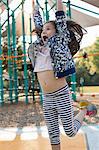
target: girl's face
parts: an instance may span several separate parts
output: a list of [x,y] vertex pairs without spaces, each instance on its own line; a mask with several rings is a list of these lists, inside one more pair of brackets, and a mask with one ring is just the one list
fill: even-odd
[[47,42],[48,38],[53,37],[51,36],[55,35],[56,31],[54,24],[53,25],[50,21],[49,23],[46,23],[43,27],[42,34],[41,32],[41,37],[44,43]]

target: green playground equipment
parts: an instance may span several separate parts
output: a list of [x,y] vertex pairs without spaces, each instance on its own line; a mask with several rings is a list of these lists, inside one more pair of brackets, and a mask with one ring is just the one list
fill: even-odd
[[[76,74],[72,74],[71,77],[71,88],[72,98],[75,102],[76,100]],[[68,11],[67,9],[67,14],[71,20],[71,13],[70,0],[68,0],[67,5]]]
[[[1,79],[3,79],[2,66],[2,62],[3,62],[1,58],[0,61],[0,105],[3,105],[4,101],[4,96],[3,98],[4,93],[3,88],[3,80]],[[2,56],[3,52],[2,52],[1,39],[1,33],[2,29],[1,22],[1,13],[0,15],[0,56]]]
[[26,43],[25,38],[25,29],[24,16],[24,0],[22,0],[22,27],[23,41],[23,50],[24,58],[23,56],[24,62],[24,82],[25,88],[24,86],[26,99],[25,101],[27,105],[28,102],[28,80],[27,69],[26,56],[26,48],[25,41]]
[[[12,14],[12,36],[13,42],[12,47],[14,55],[15,56],[17,56],[16,45],[16,27],[15,20],[14,11]],[[14,86],[15,98],[13,98],[17,101],[15,102],[18,103],[18,81],[17,77],[18,77],[17,69],[17,65],[16,65],[15,61],[17,61],[17,58],[14,58],[14,72],[13,70],[14,78]]]
[[[31,65],[27,63],[27,51],[26,45],[27,43],[30,44],[33,42],[32,33],[32,18],[30,13],[29,16],[29,28],[30,26],[29,33],[29,41],[28,43],[26,39],[25,22],[25,15],[24,6],[25,0],[21,0],[21,1],[17,7],[13,10],[12,11],[9,4],[9,0],[1,0],[2,3],[7,11],[7,18],[2,24],[1,21],[1,11],[0,14],[0,106],[1,106],[6,102],[6,98],[10,103],[16,102],[14,103],[18,103],[20,96],[21,98],[20,93],[19,79],[20,77],[19,72],[20,70],[23,74],[23,84],[20,86],[24,89],[22,89],[24,92],[23,96],[25,97],[25,102],[27,105],[29,101],[29,97],[31,94],[32,93],[33,100],[35,103],[35,91],[38,90],[39,92],[41,105],[43,102],[43,96],[42,91],[40,87],[39,83],[37,83],[37,79],[35,74],[30,70],[28,70],[28,66]],[[21,12],[22,41],[22,55],[20,56],[18,55],[17,46],[17,37],[16,30],[17,28],[16,23],[16,19],[15,14],[19,9]],[[50,16],[50,12],[53,8],[53,11],[56,7],[56,0],[53,0],[51,8],[49,10],[48,4],[48,0],[45,0],[45,6],[43,9],[40,5],[40,0],[36,0],[36,3],[39,5],[43,15],[43,19],[44,21],[48,21]],[[74,74],[70,77],[71,79],[71,91],[73,100],[76,101],[76,74]],[[2,43],[3,39],[3,30],[2,30],[5,25],[6,23],[7,29],[6,27],[7,47],[8,51],[6,56],[4,55]],[[72,17],[71,12],[71,6],[77,7],[77,8],[85,10],[85,8],[84,8],[71,4],[70,0],[66,1],[68,2],[63,1],[63,4],[67,6],[67,8],[66,15],[70,18]],[[6,68],[4,62],[6,59],[7,61],[8,84],[8,88],[7,90],[4,86],[5,82],[4,75],[4,68]],[[21,61],[23,68],[19,69],[18,61],[21,57]],[[31,83],[31,86],[32,92],[29,91],[29,80]],[[95,14],[99,15],[99,13],[94,12],[86,9],[87,12],[88,11]],[[28,75],[30,72],[31,82],[30,80]],[[6,92],[8,92],[7,99],[6,96]],[[12,33],[11,31],[12,29]]]
[[[13,103],[15,99],[15,102],[18,103],[18,93],[19,95],[18,86],[18,67],[16,61],[17,63],[17,59],[16,40],[16,26],[15,15],[14,15],[17,10],[21,5],[22,9],[22,29],[23,45],[23,50],[24,58],[23,56],[24,72],[24,88],[26,100],[25,98],[26,105],[28,102],[28,79],[27,70],[26,53],[25,39],[24,18],[24,13],[23,9],[24,5],[24,0],[22,0],[18,7],[14,10],[13,11],[11,10],[9,6],[9,2],[8,0],[5,2],[2,0],[2,2],[5,6],[7,11],[7,19],[1,26],[1,21],[0,24],[0,53],[2,57],[3,51],[2,53],[1,39],[2,35],[1,30],[5,23],[7,22],[7,41],[8,53],[7,58],[8,56],[8,66],[9,82],[9,87],[8,89],[9,93],[8,100],[12,103]],[[4,96],[3,87],[3,81],[2,68],[3,70],[2,64],[3,60],[1,58],[0,63],[0,90],[1,94],[0,103],[1,105],[4,101],[3,94]],[[11,32],[11,22],[10,17],[12,20],[12,35]],[[12,63],[12,56],[14,56],[13,61]],[[12,13],[10,16],[10,11],[12,11]]]
[[[9,94],[10,102],[13,102],[13,82],[12,84],[13,80],[13,75],[12,77],[13,72],[12,68],[13,68],[11,59],[8,59],[8,66],[9,80]],[[7,32],[8,42],[8,57],[10,57],[12,52],[11,49],[11,43],[10,36],[11,38],[10,28],[10,24],[9,11],[10,11],[9,4],[8,0],[7,1],[7,5],[6,6],[8,11],[7,12],[8,18],[7,22],[8,26]]]

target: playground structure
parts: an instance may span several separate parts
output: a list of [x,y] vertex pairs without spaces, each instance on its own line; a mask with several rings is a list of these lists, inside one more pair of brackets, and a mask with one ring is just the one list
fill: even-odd
[[[24,96],[25,96],[25,103],[28,104],[29,100],[28,98],[30,94],[31,95],[33,96],[33,100],[35,101],[35,91],[39,91],[41,102],[42,104],[42,93],[38,82],[37,81],[35,74],[31,71],[31,65],[28,60],[27,51],[27,47],[33,42],[32,33],[33,27],[34,27],[32,19],[32,12],[28,12],[23,8],[26,7],[26,0],[21,0],[19,1],[13,10],[9,4],[15,2],[11,0],[4,1],[6,0],[1,0],[0,3],[1,3],[0,22],[0,105],[2,106],[6,101],[6,100],[12,103],[14,102],[18,103],[19,99],[19,97]],[[43,8],[39,0],[36,0],[37,4],[39,5],[45,21],[49,20],[50,14],[51,11],[55,11],[56,0],[45,0],[43,6],[45,7]],[[73,4],[69,0],[63,2],[64,4],[64,8],[65,10],[67,6],[67,11],[66,13],[69,18],[72,18],[71,9],[72,9],[74,15],[76,15],[75,10],[71,8],[74,7],[80,9],[84,9],[83,7],[77,6]],[[71,77],[71,81],[72,95],[74,100],[76,100],[76,77],[77,76],[73,75]],[[22,37],[22,41],[21,43],[22,47],[20,56],[18,53],[18,45],[17,40],[21,37]],[[93,20],[91,25],[98,24],[99,20],[93,17]],[[2,15],[5,10],[6,10],[6,20],[2,21],[3,20]],[[93,14],[95,14],[99,17],[99,13],[87,10],[86,10]],[[4,54],[4,50],[3,46],[5,46],[5,42],[7,45],[7,49]],[[8,89],[4,87],[5,83],[5,79],[8,85]],[[29,36],[29,40],[25,39],[27,34]],[[90,25],[88,24],[84,24],[85,27]],[[19,15],[17,17],[18,11],[20,11]],[[31,0],[29,0],[29,1],[31,5]],[[20,74],[21,71],[21,76]],[[23,84],[22,82],[23,79]],[[23,94],[20,93],[22,92]]]
[[[8,104],[3,107],[0,107],[0,113],[2,120],[0,123],[1,128],[0,129],[0,150],[23,150],[21,149],[28,150],[47,150],[45,149],[51,150],[50,144],[48,138],[47,132],[44,122],[40,118],[42,113],[41,110],[42,105],[39,105],[40,108],[37,107],[37,103],[29,105],[25,105],[22,107],[21,99],[25,101],[26,104],[31,103],[35,100],[36,91],[38,91],[40,95],[40,101],[42,104],[42,93],[36,77],[31,70],[31,65],[28,60],[27,51],[27,47],[34,41],[35,37],[32,38],[31,32],[33,28],[32,18],[32,14],[30,14],[24,10],[25,5],[27,0],[16,0],[20,1],[15,7],[13,12],[10,3],[17,2],[14,0],[10,0],[8,5],[8,0],[0,0],[0,8],[3,7],[0,13],[0,71],[0,106],[7,102],[12,103],[17,103],[20,105],[10,105]],[[99,129],[98,125],[96,128],[93,126],[87,126],[87,131],[85,133],[86,128],[82,128],[81,130],[75,138],[70,140],[64,135],[63,130],[61,130],[62,150],[70,149],[71,150],[77,150],[82,149],[80,150],[93,149],[98,150]],[[50,16],[49,12],[55,8],[55,0],[45,0],[43,5],[39,5],[46,8],[44,9],[40,8],[40,9],[44,15],[44,21],[48,20]],[[76,85],[75,76],[72,76],[71,84],[72,84],[73,99],[76,99],[75,91],[76,89]],[[92,17],[92,23],[91,25],[95,24],[99,24],[98,20]],[[5,15],[6,19],[3,20],[2,14],[5,9],[7,10]],[[70,13],[71,8],[69,4],[69,14],[72,18],[72,12]],[[84,26],[90,26],[86,20],[87,24],[85,22]],[[79,98],[86,98],[84,94]],[[92,94],[92,98],[99,99]],[[17,17],[16,15],[19,10],[21,11]],[[94,4],[98,4],[97,1],[93,0],[92,3],[96,1]],[[21,38],[19,37],[22,36],[21,42],[17,40]],[[50,5],[50,8],[48,8],[48,1]],[[29,35],[29,40],[28,38],[24,35]],[[76,56],[79,58],[84,56]],[[24,126],[28,126],[31,125],[30,128]],[[96,118],[97,122],[98,124],[98,118]],[[38,0],[39,3],[42,0]],[[65,2],[64,5],[68,5]],[[98,101],[95,101],[96,105]],[[36,113],[33,111],[36,110]],[[91,0],[87,1],[91,2]],[[41,126],[38,128],[37,126]],[[34,119],[35,117],[35,123]]]

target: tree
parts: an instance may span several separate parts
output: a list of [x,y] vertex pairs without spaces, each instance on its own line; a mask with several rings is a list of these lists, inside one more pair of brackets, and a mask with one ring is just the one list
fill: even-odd
[[81,76],[84,78],[85,78],[85,84],[97,84],[95,83],[99,84],[98,81],[99,83],[99,68],[98,70],[99,66],[98,68],[99,64],[99,37],[98,37],[93,45],[84,49],[79,52],[79,55],[83,57],[77,58],[76,58],[75,62],[76,60],[77,79],[78,84]]
[[97,53],[98,55],[94,56],[93,58],[93,62],[96,67],[97,74],[98,73],[99,73],[99,37],[98,37],[94,45],[94,53]]

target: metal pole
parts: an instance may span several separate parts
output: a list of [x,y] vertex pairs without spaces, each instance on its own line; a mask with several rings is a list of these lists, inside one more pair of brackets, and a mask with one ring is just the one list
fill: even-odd
[[10,56],[11,56],[11,47],[10,36],[11,38],[10,29],[10,24],[9,11],[9,4],[8,0],[7,1],[7,8],[8,12],[7,10],[8,18],[8,25],[7,30],[8,44],[8,66],[9,80],[9,94],[10,102],[12,103],[13,102],[12,93],[12,64]]
[[[4,102],[3,103],[4,98],[3,97],[4,93],[3,88],[3,82],[2,69],[2,64],[3,60],[1,59],[0,60],[0,106],[2,106]],[[2,28],[1,27],[1,11],[0,13],[0,57],[3,58],[1,57],[2,55],[2,50],[1,37],[2,36],[1,33]]]
[[67,17],[68,15],[70,19],[71,17],[71,9],[70,4],[70,0],[68,0],[67,5],[67,9],[68,7],[67,12]]
[[[13,41],[12,46],[14,54],[14,56],[17,56],[16,43],[16,27],[15,22],[14,11],[12,14],[12,41],[13,39],[12,43]],[[14,58],[14,85],[15,99],[16,103],[18,103],[18,85],[17,72],[17,63],[16,65],[17,58]]]
[[71,83],[72,93],[72,97],[75,102],[76,100],[76,74],[72,74],[71,77]]
[[46,21],[50,20],[49,19],[49,14],[48,8],[47,4],[48,6],[48,2],[49,1],[45,0],[45,4],[46,16]]
[[[72,97],[75,102],[76,100],[76,74],[72,74],[71,77],[71,83],[72,93]],[[67,13],[68,17],[71,18],[71,13],[70,0],[68,0],[67,5],[68,8]]]
[[24,16],[24,5],[23,7],[24,3],[24,0],[22,0],[22,26],[23,40],[23,47],[24,61],[24,86],[25,90],[24,88],[25,92],[26,100],[25,101],[27,105],[28,103],[28,82],[27,69],[26,56],[26,52],[25,39],[25,29]]

